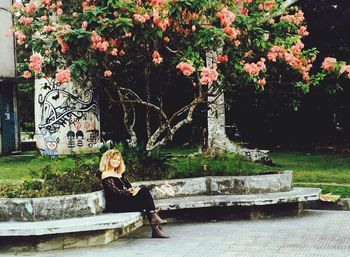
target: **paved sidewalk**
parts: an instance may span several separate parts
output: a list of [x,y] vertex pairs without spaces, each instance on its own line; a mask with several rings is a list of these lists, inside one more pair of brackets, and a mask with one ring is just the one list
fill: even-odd
[[[125,238],[103,247],[78,249],[52,252],[19,254],[17,256],[54,257],[60,256],[65,257],[134,257],[138,256],[157,257],[236,257],[276,257],[299,257],[303,256],[312,257],[350,257],[350,212],[344,211],[305,211],[305,215],[298,217],[281,218],[270,220],[247,220],[201,223],[171,224],[163,226],[163,230],[170,235],[171,239],[150,239],[150,230],[147,225]],[[15,256],[11,255],[0,254],[0,256]]]

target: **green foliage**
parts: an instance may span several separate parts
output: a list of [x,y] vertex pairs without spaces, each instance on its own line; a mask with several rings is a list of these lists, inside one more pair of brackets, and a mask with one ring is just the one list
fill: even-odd
[[66,169],[64,172],[55,172],[51,166],[45,166],[40,172],[40,179],[27,179],[22,182],[24,183],[16,184],[2,184],[0,187],[0,197],[7,197],[11,198],[16,197],[20,198],[23,197],[38,197],[85,193],[95,191],[101,189],[101,184],[100,182],[98,168],[96,164],[83,164],[80,159],[77,157],[73,168]]
[[[51,158],[47,156],[41,156],[34,152],[26,152],[27,156],[0,156],[0,180],[4,179],[19,180],[34,178],[35,179],[40,179],[41,173],[45,166],[50,166],[51,170],[55,173],[59,173],[70,168],[74,166],[75,160],[73,156],[65,157]],[[82,163],[89,165],[98,164],[99,160],[99,156],[84,155],[80,156]]]
[[[249,175],[274,173],[283,170],[293,170],[293,179],[294,186],[319,187],[323,189],[323,193],[339,194],[343,197],[350,197],[350,162],[348,157],[337,154],[319,153],[285,152],[271,153],[271,157],[276,166],[272,167],[246,161],[242,157],[228,153],[215,157],[197,154],[197,149],[165,149],[160,151],[159,155],[150,155],[145,152],[143,146],[132,148],[127,148],[120,144],[113,146],[121,151],[126,165],[126,173],[131,181],[181,178],[207,176],[234,175]],[[31,169],[24,180],[20,182],[14,180],[10,183],[3,181],[0,185],[0,197],[34,197],[69,194],[74,194],[90,192],[101,188],[98,169],[100,157],[97,155],[91,158],[80,157],[51,160],[45,157],[35,160],[45,164],[42,168]],[[22,157],[22,160],[17,160],[17,166],[23,167],[27,163],[31,162],[30,157]],[[0,157],[0,176],[3,170],[3,164],[1,160],[8,157]],[[12,176],[7,176],[2,178],[16,178]],[[22,177],[17,173],[17,179]]]
[[126,167],[126,171],[129,178],[132,181],[153,180],[167,178],[167,167],[165,163],[168,158],[164,156],[152,155],[143,149],[145,149],[144,145],[141,144],[135,147],[127,148],[122,144],[118,144],[116,147],[122,154]]
[[168,177],[172,178],[195,177],[206,176],[213,175],[211,176],[234,175],[240,175],[244,176],[261,174],[274,173],[276,172],[273,168],[260,164],[249,162],[238,155],[230,153],[226,153],[220,156],[212,157],[206,155],[202,155],[190,154],[185,156],[181,155],[177,157],[175,156],[168,160],[166,163],[169,167],[169,173]]

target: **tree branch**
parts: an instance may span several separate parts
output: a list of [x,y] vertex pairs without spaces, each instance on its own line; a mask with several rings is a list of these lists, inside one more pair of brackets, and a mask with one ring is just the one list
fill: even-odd
[[272,17],[276,17],[282,15],[285,10],[286,9],[295,3],[299,1],[300,0],[286,0],[281,6],[279,10],[271,15]]

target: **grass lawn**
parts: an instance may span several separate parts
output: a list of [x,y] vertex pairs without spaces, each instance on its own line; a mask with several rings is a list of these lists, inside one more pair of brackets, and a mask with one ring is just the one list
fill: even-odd
[[[280,170],[293,170],[293,178],[295,186],[320,187],[324,193],[329,193],[338,194],[344,197],[350,197],[350,156],[327,153],[284,152],[272,152],[271,157],[276,166],[272,167],[254,163],[247,162],[236,156],[231,155],[209,161],[203,157],[187,155],[197,152],[197,149],[185,149],[165,149],[161,150],[161,154],[172,158],[166,162],[171,166],[168,178],[187,177],[194,177],[208,175],[246,175],[268,173]],[[25,152],[26,156],[0,156],[0,182],[22,180],[28,178],[40,178],[39,171],[47,165],[51,165],[54,171],[62,171],[74,166],[74,158],[69,157],[57,158],[53,159],[39,155],[35,152]],[[98,155],[80,156],[83,163],[97,164],[100,161]]]
[[[0,181],[15,180],[22,180],[28,178],[40,178],[40,170],[44,168],[47,165],[51,165],[53,171],[58,172],[65,170],[74,166],[74,159],[70,157],[54,158],[47,157],[45,156],[41,156],[34,151],[29,151],[17,156],[0,156]],[[98,162],[98,158],[92,155],[81,156],[82,163]]]
[[329,193],[338,194],[344,197],[350,197],[350,156],[337,154],[325,153],[286,152],[276,152],[271,154],[271,158],[278,168],[283,169],[288,169],[293,170],[293,180],[295,186],[318,187],[322,189],[322,193]]

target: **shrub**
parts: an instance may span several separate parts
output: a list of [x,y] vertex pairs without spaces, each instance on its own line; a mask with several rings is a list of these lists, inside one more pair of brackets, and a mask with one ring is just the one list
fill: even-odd
[[74,167],[65,171],[60,173],[54,172],[52,166],[45,166],[41,171],[41,179],[29,179],[20,184],[8,184],[0,186],[0,197],[6,197],[10,198],[19,197],[37,197],[50,196],[85,193],[86,193],[102,189],[100,181],[98,168],[96,164],[82,164],[80,158],[76,156]]
[[122,154],[125,162],[127,175],[130,180],[133,181],[152,180],[163,179],[167,177],[168,170],[168,166],[166,164],[167,157],[158,155],[152,155],[148,152],[144,150],[144,146],[141,144],[135,147],[129,148],[124,147],[122,144],[118,144],[116,147]]

